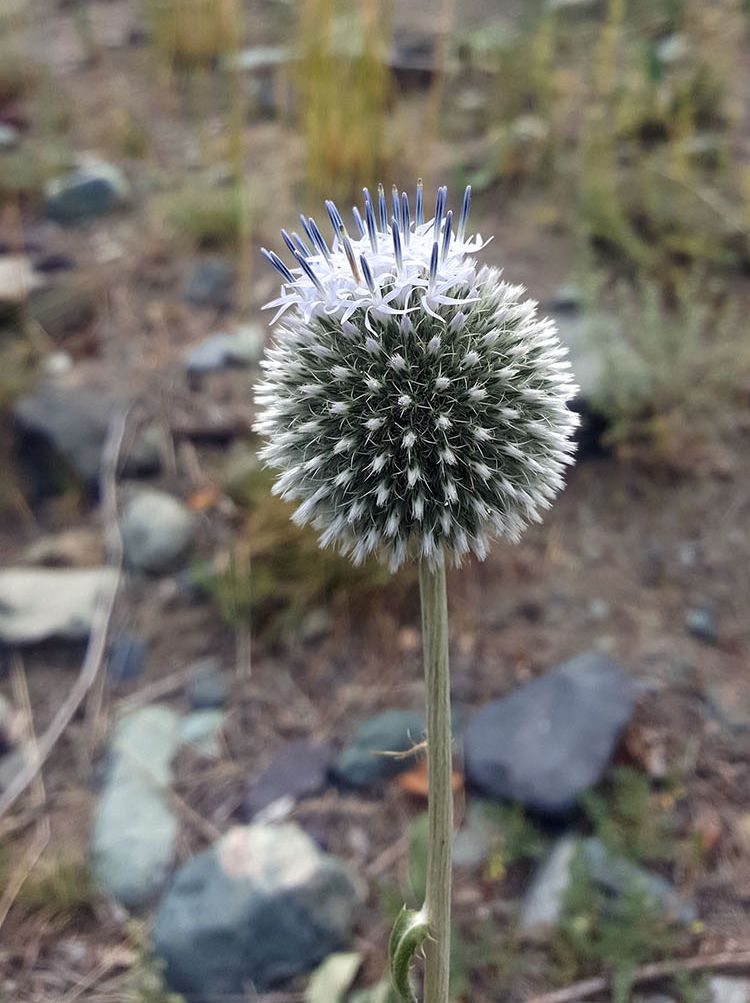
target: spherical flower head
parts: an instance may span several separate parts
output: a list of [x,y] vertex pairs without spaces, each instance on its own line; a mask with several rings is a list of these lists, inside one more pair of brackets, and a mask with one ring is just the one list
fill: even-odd
[[469,551],[484,559],[491,539],[502,536],[514,541],[562,489],[564,468],[571,463],[577,415],[567,407],[576,387],[553,321],[538,317],[536,302],[524,298],[524,288],[504,282],[498,270],[477,264],[476,256],[486,242],[465,235],[471,189],[466,189],[457,225],[446,207],[446,188],[439,189],[433,219],[423,220],[423,191],[420,181],[413,218],[407,196],[394,190],[390,208],[381,185],[374,201],[365,188],[364,212],[354,209],[355,232],[349,235],[333,202],[326,205],[335,236],[329,244],[313,220],[301,216],[304,234],[281,232],[293,262],[289,267],[274,252],[263,252],[284,279],[280,296],[267,306],[278,309],[276,339],[262,363],[265,375],[255,394],[259,410],[256,427],[265,440],[260,458],[280,472],[274,490],[283,497],[300,501],[293,518],[321,530],[321,545],[336,545],[358,563],[372,553],[386,559],[393,571],[410,558],[436,563],[442,550],[457,564]]

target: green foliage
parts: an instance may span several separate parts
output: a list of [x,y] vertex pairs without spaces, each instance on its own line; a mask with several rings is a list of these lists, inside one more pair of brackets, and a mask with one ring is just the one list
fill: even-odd
[[288,634],[297,628],[305,611],[345,596],[350,599],[361,597],[391,579],[384,567],[372,561],[356,569],[349,560],[332,551],[319,549],[316,533],[308,527],[299,527],[289,519],[293,508],[271,493],[273,473],[258,469],[249,475],[243,489],[235,484],[234,497],[246,510],[246,524],[223,568],[200,568],[197,575],[216,603],[223,618],[230,624],[249,623],[270,635]]
[[[260,192],[251,185],[245,186],[245,191],[240,191],[237,186],[212,187],[201,185],[190,185],[177,192],[164,197],[162,204],[169,222],[177,233],[186,238],[198,249],[215,249],[236,248],[248,227],[253,228],[260,217]],[[243,214],[249,211],[249,219],[244,219]]]
[[51,926],[60,930],[67,928],[83,920],[92,918],[96,894],[90,873],[84,863],[62,860],[41,863],[40,867],[31,873],[21,888],[16,901],[17,908],[29,915],[41,916]]
[[498,868],[503,871],[515,863],[538,860],[544,855],[547,844],[543,835],[536,824],[526,813],[522,805],[517,803],[506,805],[486,803],[483,807],[488,818],[498,825],[498,839],[491,854],[490,865],[492,869]]
[[603,789],[588,791],[583,795],[582,806],[592,825],[596,835],[612,854],[627,857],[637,862],[651,862],[669,859],[675,849],[670,819],[658,806],[647,777],[637,770],[627,767],[618,767],[613,772],[611,779]]
[[724,296],[722,287],[703,276],[694,275],[677,282],[669,299],[656,281],[642,279],[620,283],[607,292],[602,285],[592,299],[599,305],[586,329],[593,350],[601,356],[603,368],[601,384],[594,404],[610,421],[610,441],[619,444],[648,442],[658,445],[663,454],[677,456],[683,449],[689,451],[722,431],[722,420],[731,410],[750,366],[750,347],[744,332],[739,303]]
[[408,832],[409,840],[408,873],[409,884],[413,902],[420,903],[424,900],[426,891],[428,839],[428,813],[423,813],[410,824]]
[[135,953],[135,960],[130,970],[122,995],[123,1003],[186,1003],[181,995],[169,991],[165,986],[163,974],[163,963],[151,953],[147,929],[144,924],[131,920],[127,925],[127,933],[128,939]]
[[159,55],[171,69],[193,71],[211,67],[223,56],[237,49],[240,30],[239,12],[235,0],[144,0],[147,19],[151,29],[153,45]]
[[386,123],[389,77],[383,57],[388,43],[390,19],[378,0],[364,0],[357,15],[352,7],[338,10],[335,0],[303,0],[299,7],[297,96],[301,129],[305,140],[305,174],[308,193],[311,199],[326,197],[352,198],[359,195],[362,186],[372,184],[374,179],[387,175],[390,161]]
[[551,968],[554,981],[563,984],[604,971],[610,974],[612,983],[612,1003],[628,1003],[633,974],[639,965],[671,955],[679,942],[679,936],[660,912],[650,897],[639,892],[630,892],[613,899],[597,888],[591,880],[580,856],[574,861],[571,882],[564,901],[562,917],[551,943]]

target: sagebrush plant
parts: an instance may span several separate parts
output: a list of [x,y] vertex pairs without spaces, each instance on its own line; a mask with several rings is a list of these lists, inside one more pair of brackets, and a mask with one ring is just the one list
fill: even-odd
[[280,472],[273,490],[298,504],[293,519],[319,529],[321,545],[334,545],[358,563],[374,553],[395,570],[410,558],[419,561],[427,706],[426,720],[429,785],[427,886],[424,908],[400,915],[390,942],[393,980],[405,1000],[417,999],[409,981],[409,962],[420,944],[426,953],[424,998],[431,1003],[448,1003],[450,852],[452,826],[451,752],[445,557],[458,564],[469,552],[483,559],[493,538],[516,540],[562,488],[564,468],[571,462],[576,416],[567,405],[576,388],[553,322],[538,315],[536,302],[524,298],[524,288],[504,282],[498,269],[480,265],[475,258],[487,241],[466,234],[471,191],[465,190],[458,219],[447,207],[447,188],[438,188],[433,218],[425,221],[423,185],[419,182],[414,205],[394,186],[388,199],[381,184],[374,199],[365,188],[363,209],[353,208],[354,231],[350,235],[334,202],[325,203],[334,237],[328,242],[313,219],[301,216],[302,233],[281,231],[291,264],[264,248],[263,253],[283,278],[280,295],[267,306],[276,309],[277,336],[263,363],[265,375],[257,390],[257,429],[265,439],[261,459]]

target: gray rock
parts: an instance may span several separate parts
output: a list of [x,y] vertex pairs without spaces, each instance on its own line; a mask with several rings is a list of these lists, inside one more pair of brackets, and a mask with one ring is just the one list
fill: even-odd
[[152,705],[137,710],[122,718],[116,728],[110,748],[110,760],[104,787],[95,809],[91,845],[91,857],[93,873],[101,887],[128,908],[142,907],[154,900],[166,882],[172,864],[178,825],[169,801],[168,788],[172,777],[171,763],[179,744],[179,716],[170,707]]
[[193,668],[186,687],[186,693],[191,709],[198,710],[221,708],[226,702],[229,689],[229,681],[226,673],[221,670],[219,659],[209,658],[197,663]]
[[205,709],[192,712],[182,720],[180,728],[180,740],[182,744],[190,746],[194,751],[206,758],[217,758],[221,751],[221,734],[225,721],[225,713],[219,709]]
[[690,57],[691,53],[690,43],[685,35],[679,33],[675,33],[664,38],[657,44],[655,51],[657,59],[665,66],[671,66],[683,62]]
[[133,494],[124,506],[121,520],[124,560],[129,567],[155,574],[164,573],[175,568],[187,554],[194,541],[195,525],[193,516],[181,502],[169,494],[152,489],[145,489]]
[[615,898],[628,893],[638,892],[649,898],[673,922],[690,923],[697,919],[697,911],[695,905],[689,900],[679,895],[668,881],[623,858],[613,855],[597,838],[588,838],[581,843],[581,859],[592,881]]
[[198,264],[186,283],[183,292],[184,299],[192,306],[222,310],[229,309],[232,305],[234,290],[234,271],[229,263],[219,258],[206,258]]
[[263,772],[249,783],[245,799],[245,816],[249,821],[270,805],[282,798],[289,797],[294,801],[317,794],[325,787],[331,752],[327,745],[316,745],[305,740],[291,741],[283,746]]
[[145,664],[148,648],[147,643],[142,639],[127,633],[122,633],[114,636],[110,642],[107,653],[106,670],[107,680],[116,685],[132,682],[142,674]]
[[10,701],[0,693],[0,756],[6,755],[15,745],[17,741],[21,738],[20,723],[18,716]]
[[189,375],[196,376],[230,367],[242,368],[251,366],[259,361],[262,356],[265,340],[259,325],[240,325],[234,333],[218,333],[204,340],[187,352],[184,364]]
[[561,917],[565,896],[570,884],[572,865],[579,847],[579,840],[571,836],[563,836],[555,843],[546,859],[539,868],[522,902],[520,917],[520,932],[526,939],[535,940],[544,939],[557,925]]
[[0,256],[0,312],[4,313],[11,308],[18,307],[26,301],[30,292],[40,281],[38,276],[34,273],[29,259],[22,255],[10,255],[8,256]]
[[685,625],[691,635],[709,645],[715,645],[718,640],[718,632],[716,620],[713,611],[706,605],[694,607],[688,610],[685,617]]
[[[47,383],[33,394],[20,400],[13,411],[19,450],[35,481],[35,492],[43,495],[54,493],[59,487],[59,473],[62,462],[91,490],[97,487],[103,449],[115,411],[123,406],[124,401],[84,388],[66,389]],[[152,447],[140,447],[136,444],[123,464],[123,472],[130,477],[158,472],[160,459]]]
[[547,310],[555,313],[560,312],[567,314],[575,314],[581,309],[583,302],[583,297],[579,286],[573,282],[568,282],[558,286],[549,302],[546,305]]
[[45,209],[48,216],[61,223],[76,223],[107,214],[116,208],[126,204],[129,197],[129,187],[123,173],[115,166],[92,157],[82,159],[77,169],[50,181],[45,188]]
[[0,152],[10,150],[16,147],[19,141],[20,135],[17,129],[8,124],[0,123]]
[[166,963],[165,974],[169,987],[184,994],[189,1003],[206,1003],[214,999],[241,995],[250,984],[260,992],[297,973],[309,971],[331,953],[342,948],[350,938],[360,899],[358,888],[341,863],[321,852],[307,835],[294,825],[256,826],[231,828],[213,847],[197,855],[178,871],[155,916],[154,947]]
[[116,576],[114,570],[106,568],[67,569],[11,568],[0,572],[0,639],[8,644],[32,644],[54,637],[74,641],[86,640],[90,632],[95,609],[102,593],[114,587]]
[[604,655],[594,652],[575,657],[542,677],[525,684],[509,695],[480,709],[469,722],[464,735],[464,758],[468,782],[493,798],[517,800],[533,810],[552,816],[564,814],[574,807],[581,793],[599,780],[607,766],[622,728],[631,716],[638,688],[635,682],[615,663]]
[[395,757],[383,754],[390,752],[406,752],[424,739],[424,718],[419,712],[403,710],[390,710],[377,714],[359,727],[348,744],[341,752],[335,764],[334,771],[337,779],[348,786],[359,787],[387,780],[414,765],[414,756]]
[[452,859],[454,867],[474,867],[480,864],[486,859],[492,848],[502,836],[502,831],[497,822],[488,815],[485,804],[472,800],[468,805],[462,826],[455,835]]
[[715,976],[709,979],[709,989],[711,996],[711,1003],[750,1003],[750,979],[741,977]]

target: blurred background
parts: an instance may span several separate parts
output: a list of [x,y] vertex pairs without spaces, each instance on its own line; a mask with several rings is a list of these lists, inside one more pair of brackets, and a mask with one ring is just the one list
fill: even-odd
[[528,289],[559,326],[581,387],[578,463],[544,526],[449,575],[456,731],[454,1001],[745,1003],[750,999],[750,338],[746,327],[750,266],[750,8],[745,0],[354,0],[3,0],[0,10],[0,999],[13,1003],[228,1003],[393,1003],[384,974],[388,930],[402,901],[421,902],[425,865],[426,773],[415,744],[423,737],[418,588],[414,572],[352,567],[293,524],[256,460],[252,395],[278,280],[258,254],[304,211],[323,221],[322,199],[335,196],[342,210],[380,180],[410,191],[424,177],[429,205],[443,182],[453,206],[471,183],[473,229],[493,238],[482,257]]

